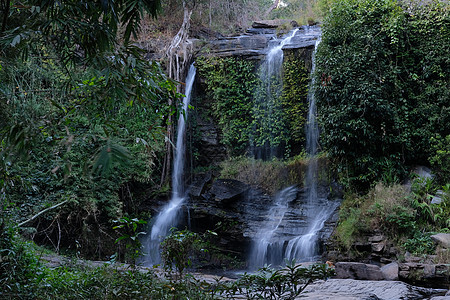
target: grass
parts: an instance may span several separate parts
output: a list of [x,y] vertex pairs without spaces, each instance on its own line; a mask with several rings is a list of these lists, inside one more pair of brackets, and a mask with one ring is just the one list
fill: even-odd
[[[242,156],[229,159],[221,164],[222,169],[220,176],[227,179],[235,179],[250,185],[259,187],[268,193],[272,195],[283,188],[293,185],[304,186],[304,182],[309,160],[305,155],[300,155],[285,161],[274,159],[269,161],[257,160],[256,159]],[[328,159],[324,154],[318,156],[319,174],[319,180],[325,183],[329,182],[328,165]]]
[[[440,222],[431,220],[424,212],[429,210],[430,207],[437,212],[437,208],[417,199],[421,194],[416,191],[410,192],[407,187],[399,184],[387,185],[378,182],[366,195],[348,194],[346,195],[340,209],[339,222],[335,232],[335,236],[339,246],[350,252],[354,243],[364,238],[364,234],[369,234],[375,232],[381,232],[402,251],[407,251],[415,255],[426,255],[437,254],[437,261],[449,263],[449,258],[447,252],[439,250],[429,237],[432,233],[445,231]],[[446,207],[445,200],[439,207],[443,211]],[[423,205],[415,205],[416,201]]]

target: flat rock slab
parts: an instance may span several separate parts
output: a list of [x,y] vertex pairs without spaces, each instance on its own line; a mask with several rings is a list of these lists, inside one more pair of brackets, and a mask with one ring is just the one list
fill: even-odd
[[229,200],[233,200],[237,198],[242,195],[249,190],[250,187],[246,184],[237,180],[229,179],[217,179],[213,184],[210,191],[212,195],[214,195],[215,199],[220,201]]
[[262,20],[254,21],[252,25],[253,28],[276,28],[285,24],[289,24],[293,21],[291,20],[281,19],[277,19],[275,20]]
[[435,296],[445,295],[448,290],[417,287],[398,281],[367,281],[348,279],[330,279],[326,281],[320,281],[309,286],[306,289],[297,299],[332,299],[379,300],[411,300],[428,298]]

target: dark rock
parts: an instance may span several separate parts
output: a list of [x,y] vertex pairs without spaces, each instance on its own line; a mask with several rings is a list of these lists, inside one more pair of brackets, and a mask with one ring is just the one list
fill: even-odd
[[264,20],[254,21],[252,25],[253,28],[276,28],[278,27],[286,24],[290,24],[292,21],[290,20],[278,19],[276,20]]
[[[248,29],[246,34],[238,36],[229,37],[225,37],[209,41],[208,43],[194,43],[196,49],[199,49],[199,55],[221,57],[227,57],[234,56],[243,57],[246,59],[254,59],[259,60],[264,59],[269,43],[279,43],[282,39],[276,37],[276,30],[271,27],[260,27]],[[309,56],[310,60],[312,52],[317,39],[320,35],[320,28],[314,27],[302,26],[295,36],[294,36],[289,44],[284,46],[282,50],[310,49]],[[285,23],[290,21],[284,20]]]
[[209,28],[203,27],[199,28],[191,28],[189,35],[191,37],[199,39],[206,39],[223,38],[223,35]]
[[328,196],[328,199],[343,199],[344,195],[343,186],[336,182],[332,182],[330,185],[330,192]]
[[193,196],[194,197],[198,197],[203,193],[205,192],[205,185],[210,182],[212,178],[212,174],[209,172],[205,174],[197,174],[194,179],[190,186],[189,191],[189,195]]
[[369,280],[383,280],[384,276],[379,267],[375,265],[353,262],[339,262],[335,264],[336,277],[340,279],[348,279]]
[[210,191],[216,200],[228,202],[226,201],[235,200],[249,190],[249,186],[244,183],[237,180],[229,179],[217,179],[213,184]]
[[450,265],[442,264],[430,264],[411,262],[406,263],[399,263],[399,276],[400,280],[410,283],[415,284],[426,286],[435,287],[450,288]]
[[375,235],[370,237],[369,236],[368,241],[373,243],[376,242],[374,243],[380,242],[386,239],[385,238],[383,235]]
[[371,246],[372,251],[375,252],[379,252],[383,251],[386,245],[386,241],[382,241],[380,242],[372,243]]
[[246,33],[254,35],[259,34],[269,35],[274,36],[276,35],[276,29],[270,28],[251,28],[247,29]]

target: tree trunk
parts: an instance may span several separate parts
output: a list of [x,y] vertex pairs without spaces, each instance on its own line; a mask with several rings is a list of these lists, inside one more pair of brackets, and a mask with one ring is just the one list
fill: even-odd
[[[181,27],[178,32],[174,37],[166,52],[168,60],[168,71],[169,77],[179,82],[185,79],[186,72],[188,69],[192,57],[193,47],[192,42],[188,41],[188,37],[190,26],[190,18],[192,14],[193,8],[189,8],[185,0],[183,1],[184,17]],[[166,152],[161,180],[161,185],[165,184],[168,180],[171,172],[173,151],[173,144],[172,140],[174,136],[174,119],[171,115],[167,129]],[[182,93],[182,86],[180,83],[177,87],[177,92]],[[174,99],[169,99],[169,105],[176,105]]]
[[278,8],[279,4],[280,4],[280,0],[274,0],[274,2],[270,8],[266,11],[265,16],[267,17],[270,13],[273,10],[277,8]]

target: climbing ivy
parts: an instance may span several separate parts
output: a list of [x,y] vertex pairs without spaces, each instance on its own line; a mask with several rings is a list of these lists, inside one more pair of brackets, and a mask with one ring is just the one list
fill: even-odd
[[[308,73],[302,61],[294,55],[287,55],[283,63],[283,69],[282,76],[278,78],[271,78],[273,88],[269,91],[264,88],[258,75],[258,66],[252,61],[236,58],[201,57],[196,61],[200,78],[204,78],[206,93],[206,99],[211,102],[210,107],[212,114],[222,132],[222,141],[227,147],[230,155],[241,155],[248,151],[249,142],[255,147],[267,147],[296,148],[299,153],[304,140],[304,132],[306,109],[306,98],[308,82]],[[277,89],[280,85],[284,85],[282,89]]]
[[253,62],[235,58],[223,58],[201,57],[196,60],[199,76],[205,78],[207,97],[212,100],[211,106],[212,114],[222,131],[223,137],[222,142],[227,146],[228,150],[232,155],[244,153],[247,147],[251,128],[252,120],[251,110],[253,105],[252,101],[253,91],[256,82],[255,67]]
[[306,116],[308,107],[307,98],[309,79],[309,73],[303,62],[293,55],[286,53],[284,58],[283,67],[284,72],[283,77],[283,84],[282,103],[284,110],[284,117],[286,121],[286,126],[289,130],[289,134],[288,138],[291,143],[291,147],[295,145],[303,145],[305,141],[305,128]]

